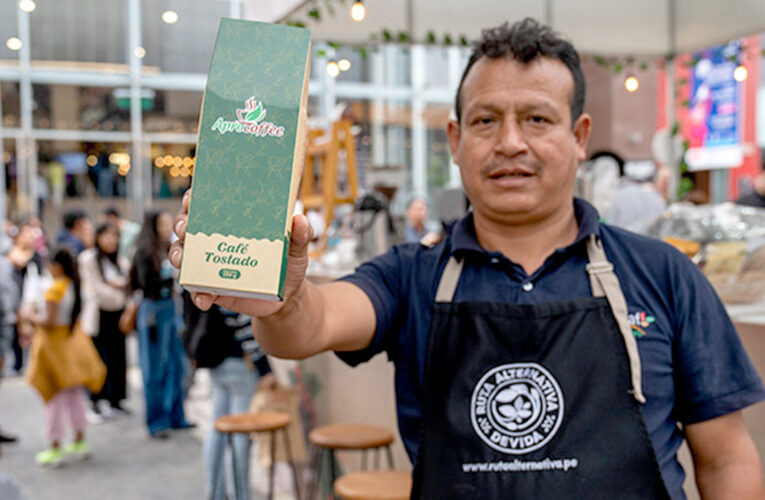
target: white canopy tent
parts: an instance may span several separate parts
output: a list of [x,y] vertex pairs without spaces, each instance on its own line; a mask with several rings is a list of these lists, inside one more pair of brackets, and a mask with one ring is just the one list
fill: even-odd
[[[353,22],[348,11],[353,0],[332,3],[325,0],[306,0],[277,20],[284,21],[292,20],[304,22],[311,30],[314,41],[325,41],[346,44],[366,44],[373,42],[372,34],[379,43],[384,29],[396,40],[400,32],[406,33],[411,43],[425,43],[431,35],[440,43],[447,34],[456,44],[463,35],[469,40],[476,39],[482,28],[495,26],[505,21],[513,22],[528,16],[545,23],[571,41],[580,53],[607,56],[611,55],[665,58],[667,95],[674,95],[674,74],[672,61],[676,54],[695,51],[745,36],[765,32],[765,2],[757,0],[630,0],[484,0],[469,3],[464,0],[363,0],[367,15],[362,22]],[[670,141],[668,132],[660,143],[662,161],[672,164],[678,161],[677,141]],[[674,102],[667,100],[667,122],[674,123]],[[308,13],[318,9],[320,19],[316,20]]]
[[[424,42],[431,31],[439,41],[448,33],[456,40],[461,34],[472,40],[480,34],[480,29],[496,25],[505,20],[514,21],[529,16],[547,24],[567,37],[582,53],[644,55],[665,56],[699,49],[740,37],[765,31],[765,3],[760,0],[731,0],[724,2],[717,0],[522,0],[483,0],[476,2],[461,0],[363,0],[368,14],[362,22],[354,22],[349,15],[350,0],[344,3],[308,0],[279,20],[296,19],[309,22],[315,40],[332,41],[340,43],[369,43],[371,33],[379,34],[385,29],[394,34],[404,31],[409,34],[414,42]],[[307,14],[317,7],[322,17],[318,22]],[[333,5],[334,15],[329,13],[326,6],[329,2]]]

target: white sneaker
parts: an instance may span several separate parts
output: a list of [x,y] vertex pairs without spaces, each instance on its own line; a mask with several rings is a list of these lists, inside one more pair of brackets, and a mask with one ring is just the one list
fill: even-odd
[[109,406],[109,408],[110,416],[119,417],[124,417],[131,416],[132,412],[126,408],[122,407],[115,407]]
[[104,417],[101,415],[93,411],[92,409],[88,408],[86,411],[86,418],[89,424],[100,424],[104,422]]

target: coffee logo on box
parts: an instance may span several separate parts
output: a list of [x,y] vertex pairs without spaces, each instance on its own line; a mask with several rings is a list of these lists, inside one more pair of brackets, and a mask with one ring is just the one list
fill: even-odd
[[557,381],[547,370],[537,363],[512,363],[498,366],[488,371],[478,382],[473,390],[470,407],[470,416],[474,430],[483,442],[495,450],[514,455],[524,454],[539,449],[549,442],[557,432],[563,420],[564,407],[563,394]]
[[282,137],[284,134],[284,127],[275,125],[274,123],[263,121],[267,115],[267,111],[262,102],[258,100],[253,96],[248,99],[245,103],[245,108],[236,110],[237,120],[228,121],[221,117],[217,119],[211,128],[212,131],[218,131],[222,135],[228,132],[232,132],[253,135],[257,137],[263,137],[267,136]]

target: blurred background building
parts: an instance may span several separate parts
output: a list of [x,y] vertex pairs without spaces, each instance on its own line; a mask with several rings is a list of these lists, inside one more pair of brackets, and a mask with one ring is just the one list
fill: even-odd
[[[5,170],[0,191],[8,195],[0,208],[10,216],[41,211],[45,227],[55,231],[62,208],[83,207],[94,216],[104,204],[116,204],[134,220],[150,205],[161,205],[175,212],[179,195],[190,185],[199,110],[218,23],[221,17],[303,23],[315,30],[309,106],[312,127],[321,128],[342,117],[353,121],[361,187],[387,182],[397,189],[392,208],[401,213],[407,200],[416,195],[433,201],[444,188],[459,188],[459,172],[450,157],[444,127],[450,115],[457,85],[468,56],[467,40],[476,36],[480,26],[460,25],[458,2],[443,2],[439,12],[423,10],[424,2],[365,2],[369,11],[366,21],[355,24],[347,15],[352,1],[181,0],[7,0],[0,5],[0,154]],[[587,109],[595,118],[591,150],[613,150],[632,161],[656,161],[652,143],[657,129],[670,130],[681,108],[668,115],[666,100],[668,78],[674,78],[672,87],[691,84],[665,72],[667,59],[657,56],[659,36],[643,30],[644,54],[612,55],[625,47],[612,44],[594,54],[586,41],[574,40],[583,52],[588,89]],[[751,122],[752,136],[744,146],[755,171],[760,165],[759,146],[765,143],[765,126],[754,136],[760,76],[760,38],[752,37],[743,45],[756,48],[745,64],[753,69],[744,85],[755,90],[740,106]],[[733,179],[727,171],[694,175],[713,201],[723,201],[748,188],[750,175]],[[565,34],[580,22],[563,2],[527,4],[525,13],[550,21]],[[493,23],[503,21],[495,2],[480,7]],[[393,14],[406,7],[407,30],[394,27]],[[643,22],[659,15],[643,5]],[[640,84],[630,92],[624,87],[628,76]],[[618,6],[632,17],[637,6]],[[681,30],[676,38],[684,43],[687,33]],[[747,17],[732,6],[733,17]],[[619,32],[617,26],[603,26],[602,30]]]

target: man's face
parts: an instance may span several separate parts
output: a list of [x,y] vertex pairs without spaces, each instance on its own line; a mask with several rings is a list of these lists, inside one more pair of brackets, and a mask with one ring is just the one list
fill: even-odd
[[105,221],[112,225],[113,226],[118,229],[120,228],[121,222],[120,218],[115,215],[109,214],[105,216]]
[[414,199],[410,204],[407,210],[407,217],[410,225],[417,227],[423,225],[427,218],[428,214],[428,210],[426,205],[423,200],[418,199]]
[[95,239],[95,231],[92,223],[88,218],[83,218],[78,220],[75,224],[73,232],[81,241],[86,248],[90,248],[94,245]]
[[590,117],[581,114],[572,128],[570,106],[574,87],[573,78],[567,67],[557,60],[542,58],[525,65],[509,58],[492,59],[483,57],[472,67],[463,85],[461,98],[462,110],[461,124],[450,122],[447,129],[452,155],[460,168],[463,185],[472,204],[475,216],[503,223],[518,224],[534,223],[571,208],[572,188],[579,162],[584,159],[590,130]]
[[26,250],[34,247],[36,232],[34,227],[30,225],[24,225],[19,228],[19,232],[16,241],[17,246]]

